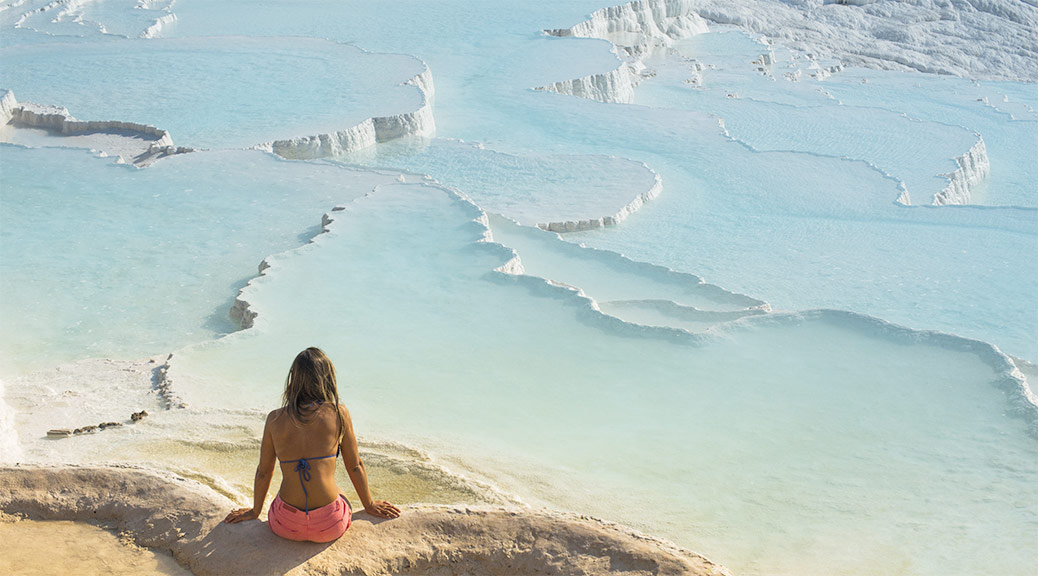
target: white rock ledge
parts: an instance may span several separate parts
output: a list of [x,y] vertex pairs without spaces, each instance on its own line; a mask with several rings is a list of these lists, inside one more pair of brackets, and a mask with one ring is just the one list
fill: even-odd
[[[238,324],[241,330],[252,328],[255,324],[255,319],[260,315],[252,307],[251,303],[244,298],[252,279],[244,287],[240,289],[229,312],[231,319]],[[329,212],[322,215],[321,229],[316,236],[310,239],[308,243],[314,243],[317,237],[328,232],[330,224],[335,221],[331,213],[344,211],[346,206],[336,206]],[[256,278],[265,276],[267,270],[272,268],[268,258],[264,258],[258,265]]]
[[410,135],[429,137],[435,135],[435,122],[432,109],[434,96],[434,87],[431,72],[427,66],[422,72],[404,84],[415,85],[422,93],[422,104],[416,111],[395,115],[369,118],[355,126],[334,132],[274,141],[257,146],[257,148],[267,150],[287,159],[313,159],[329,157],[366,148],[378,143]]
[[[30,30],[48,35],[53,35],[46,26],[72,22],[84,26],[84,30],[98,30],[102,34],[129,37],[122,34],[114,34],[109,31],[103,21],[95,20],[99,14],[88,14],[88,9],[99,3],[95,0],[54,0],[45,3],[41,1],[31,2],[24,0],[17,0],[0,4],[0,12],[10,9],[23,10],[12,27]],[[137,35],[141,38],[155,38],[162,34],[164,27],[177,21],[176,15],[171,11],[177,0],[137,0],[133,9],[160,12],[164,14],[154,19],[150,25]],[[110,18],[114,14],[107,14]]]
[[551,92],[565,95],[569,95],[609,103],[632,103],[634,96],[634,89],[637,84],[638,76],[629,64],[622,64],[617,68],[605,73],[590,75],[575,79],[559,81],[548,85],[534,88],[534,90]]
[[153,23],[140,33],[139,37],[147,39],[156,38],[161,35],[165,27],[176,22],[178,17],[173,13],[168,13],[156,19]]
[[[811,74],[820,79],[839,71],[843,64],[883,69],[911,70],[969,78],[1034,82],[1038,77],[1038,60],[1035,56],[1038,43],[1038,9],[1032,1],[996,0],[950,4],[937,0],[916,0],[912,2],[880,2],[872,0],[821,0],[788,2],[772,0],[694,0],[641,0],[596,11],[586,21],[567,29],[545,30],[548,35],[603,38],[618,46],[618,55],[628,66],[636,63],[646,51],[668,46],[668,41],[706,31],[707,23],[736,26],[751,33],[762,35],[814,60],[819,55],[840,59],[841,65],[815,68]],[[607,79],[581,79],[559,82],[538,89],[576,95],[595,94],[569,85],[573,83],[609,86]],[[602,101],[625,102],[623,92],[615,92]],[[799,70],[790,79],[799,79]]]
[[581,78],[561,81],[534,89],[581,97],[609,103],[629,103],[633,101],[634,89],[646,72],[642,61],[645,56],[655,50],[666,48],[676,40],[707,32],[707,24],[694,10],[691,0],[638,0],[624,5],[606,8],[593,12],[587,20],[567,29],[545,30],[546,34],[559,37],[599,38],[610,41],[621,63],[619,67],[606,73],[589,75]]
[[[242,330],[252,328],[258,315],[251,307],[251,305],[244,297],[245,290],[249,285],[240,289],[229,312],[230,317]],[[265,276],[265,272],[270,266],[266,258],[259,263],[257,277]]]
[[14,109],[18,107],[18,103],[12,91],[6,90],[0,97],[0,125],[6,125],[10,123],[13,118],[14,113]]
[[81,121],[76,119],[64,108],[25,102],[19,104],[12,91],[5,91],[0,98],[0,124],[23,128],[41,129],[51,133],[63,136],[71,136],[97,134],[120,136],[136,139],[147,145],[144,151],[131,158],[133,164],[140,167],[148,165],[163,157],[194,151],[190,148],[174,146],[172,138],[168,131],[144,124],[120,121]]
[[567,29],[548,30],[547,33],[554,36],[569,36],[606,39],[618,45],[635,48],[649,44],[669,45],[671,40],[689,37],[707,31],[706,22],[694,11],[694,3],[690,0],[637,0],[623,5],[604,8],[593,12],[587,20]]
[[543,230],[561,233],[590,230],[615,225],[624,220],[631,214],[639,209],[645,203],[657,197],[662,190],[662,181],[660,175],[655,173],[655,180],[653,186],[648,190],[640,194],[616,213],[610,216],[585,220],[552,222],[536,225]]
[[971,191],[977,184],[985,179],[990,172],[990,163],[983,138],[978,134],[977,143],[964,154],[955,158],[958,168],[952,172],[943,175],[949,179],[949,184],[934,196],[932,204],[937,206],[946,205],[965,205],[971,203]]

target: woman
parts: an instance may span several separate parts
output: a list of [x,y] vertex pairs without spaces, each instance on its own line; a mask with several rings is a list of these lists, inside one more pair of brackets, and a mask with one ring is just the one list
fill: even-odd
[[282,483],[268,513],[268,523],[274,533],[287,539],[326,542],[339,538],[351,524],[352,508],[335,483],[336,457],[341,453],[349,476],[367,513],[381,518],[397,518],[400,510],[388,502],[371,499],[365,468],[360,458],[349,413],[339,400],[333,363],[319,348],[311,347],[298,354],[287,376],[282,408],[273,411],[267,416],[254,483],[254,507],[233,510],[224,521],[234,523],[259,518],[273,473],[275,459],[279,459],[283,476]]

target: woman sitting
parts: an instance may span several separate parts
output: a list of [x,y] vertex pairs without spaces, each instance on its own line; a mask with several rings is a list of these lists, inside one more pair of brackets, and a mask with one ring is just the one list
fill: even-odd
[[311,347],[297,355],[287,376],[282,408],[272,411],[266,419],[254,485],[254,507],[233,510],[224,521],[234,523],[259,518],[271,480],[276,458],[280,460],[283,478],[279,491],[268,512],[269,526],[274,533],[286,539],[327,543],[338,538],[350,527],[352,510],[350,503],[337,487],[335,480],[336,457],[341,453],[347,472],[367,513],[381,518],[397,518],[400,513],[398,508],[387,502],[371,498],[365,469],[360,457],[349,413],[339,401],[334,365],[320,349]]

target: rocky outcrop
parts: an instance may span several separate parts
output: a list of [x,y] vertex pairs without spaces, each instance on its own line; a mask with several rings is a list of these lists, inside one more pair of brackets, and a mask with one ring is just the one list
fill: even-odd
[[[69,437],[74,435],[89,434],[112,428],[122,427],[124,422],[110,421],[101,423],[94,425],[88,425],[74,429],[64,428],[54,429],[48,430],[47,435],[50,438],[58,438]],[[145,409],[140,411],[132,413],[130,417],[130,422],[135,425],[149,415]]]
[[173,389],[173,379],[169,376],[170,366],[170,362],[174,356],[171,352],[167,357],[164,363],[154,368],[152,375],[152,382],[154,389],[158,394],[161,399],[162,407],[168,410],[175,408],[182,409],[188,406]]
[[0,468],[0,509],[6,515],[38,520],[69,520],[104,524],[132,538],[137,545],[171,551],[177,561],[198,575],[255,573],[369,575],[383,574],[498,575],[548,574],[625,575],[640,574],[705,576],[730,574],[726,569],[697,554],[667,542],[639,534],[618,525],[583,516],[522,508],[407,505],[398,519],[384,520],[357,510],[352,526],[341,538],[329,544],[290,542],[273,534],[265,521],[248,521],[233,525],[221,522],[235,503],[197,482],[168,473],[128,467],[22,467]]

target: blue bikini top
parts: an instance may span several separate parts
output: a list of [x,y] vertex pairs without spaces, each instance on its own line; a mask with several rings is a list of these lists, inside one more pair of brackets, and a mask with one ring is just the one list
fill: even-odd
[[337,451],[335,455],[307,458],[302,458],[294,460],[281,461],[282,464],[296,462],[295,471],[299,473],[300,482],[304,492],[305,502],[305,512],[308,516],[309,509],[308,504],[308,493],[305,484],[311,480],[311,476],[310,472],[311,468],[309,461],[314,460],[332,458],[337,458],[341,452],[337,447]]

